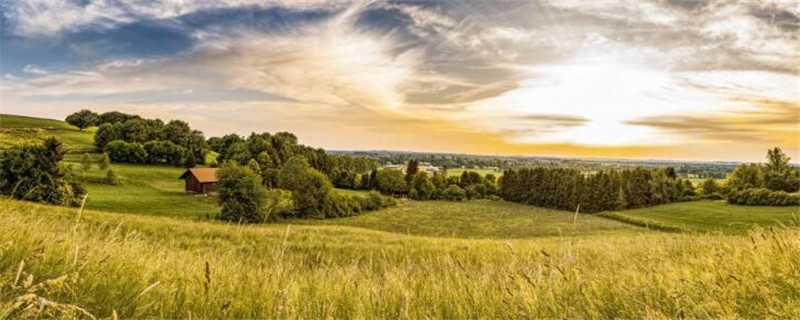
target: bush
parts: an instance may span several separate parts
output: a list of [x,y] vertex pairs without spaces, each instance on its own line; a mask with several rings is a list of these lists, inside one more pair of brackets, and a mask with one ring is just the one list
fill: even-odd
[[233,163],[227,163],[217,171],[218,178],[217,189],[219,195],[218,199],[222,207],[221,213],[219,218],[226,221],[246,223],[254,223],[265,222],[270,218],[269,214],[268,205],[276,199],[268,199],[267,189],[263,187],[260,176],[254,173],[248,168],[239,166]]
[[457,185],[451,184],[443,191],[442,196],[443,200],[456,201],[461,201],[465,200],[467,196],[465,191]]
[[119,180],[117,176],[113,170],[109,169],[107,172],[103,182],[110,185],[117,185],[119,184]]
[[105,151],[109,154],[110,159],[115,162],[132,163],[145,163],[147,160],[147,152],[141,144],[137,143],[130,143],[120,140],[114,140],[106,145]]
[[41,145],[27,145],[20,149],[3,152],[0,152],[0,194],[11,196],[16,199],[62,205],[78,205],[86,192],[81,185],[74,181],[67,181],[66,173],[59,166],[59,162],[63,159],[64,153],[61,142],[54,138],[49,138]]
[[727,199],[730,204],[741,205],[766,206],[795,206],[800,205],[800,196],[780,191],[773,191],[763,188],[759,188],[755,189],[748,189],[736,191],[729,194]]

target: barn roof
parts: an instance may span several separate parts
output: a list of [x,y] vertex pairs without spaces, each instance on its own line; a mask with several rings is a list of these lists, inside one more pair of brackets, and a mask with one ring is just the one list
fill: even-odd
[[216,175],[217,168],[193,168],[189,169],[180,176],[180,179],[185,179],[188,175],[192,175],[201,183],[211,183],[219,181]]

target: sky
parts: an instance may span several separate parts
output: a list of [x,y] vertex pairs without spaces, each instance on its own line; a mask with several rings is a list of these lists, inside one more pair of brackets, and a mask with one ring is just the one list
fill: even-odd
[[57,118],[85,108],[100,112],[115,110],[151,117],[185,120],[209,136],[236,133],[291,131],[305,144],[339,150],[397,150],[512,155],[665,159],[761,161],[769,148],[777,145],[796,160],[800,159],[800,2],[793,0],[591,0],[467,1],[167,0],[0,0],[2,15],[0,41],[0,112]]

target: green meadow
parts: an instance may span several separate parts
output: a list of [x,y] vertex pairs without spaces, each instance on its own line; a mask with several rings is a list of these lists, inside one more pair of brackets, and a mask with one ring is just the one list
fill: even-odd
[[[87,172],[80,168],[82,153],[92,151],[92,131],[81,131],[59,121],[3,115],[0,119],[0,146],[6,148],[54,135],[66,140],[71,152],[64,162],[85,179],[88,196],[85,209],[49,206],[0,198],[0,319],[21,318],[406,318],[800,318],[800,233],[797,207],[736,207],[721,201],[696,201],[593,215],[540,208],[502,201],[485,200],[458,202],[403,200],[395,207],[346,218],[323,220],[290,220],[260,225],[224,224],[213,219],[220,209],[214,197],[185,194],[179,167],[112,164],[121,184],[111,186],[101,182],[106,173],[94,165]],[[355,195],[364,192],[338,189],[341,194]]]

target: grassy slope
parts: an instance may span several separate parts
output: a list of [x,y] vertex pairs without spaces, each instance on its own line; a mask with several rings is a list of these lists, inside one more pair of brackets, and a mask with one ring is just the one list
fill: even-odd
[[647,208],[623,211],[614,213],[622,216],[647,221],[651,221],[665,225],[678,227],[687,231],[710,232],[743,233],[757,225],[764,227],[782,224],[797,224],[800,220],[800,207],[769,207],[737,206],[728,204],[724,201],[698,201],[694,202],[676,203]]
[[83,131],[62,121],[57,120],[36,118],[12,115],[0,114],[0,149],[6,149],[28,143],[38,143],[49,137],[54,136],[58,138],[62,141],[67,152],[72,153],[92,152],[94,150],[93,141],[93,129],[87,129]]
[[500,238],[507,239],[549,236],[602,235],[637,232],[642,230],[619,222],[587,215],[578,215],[577,223],[573,223],[575,216],[569,212],[545,209],[502,201],[476,201],[462,202],[428,201],[424,202],[406,201],[400,206],[349,218],[315,221],[297,221],[304,224],[335,225],[358,227],[404,234],[443,237],[470,238]]
[[[184,181],[177,178],[184,172],[183,168],[167,166],[152,166],[121,164],[113,164],[112,168],[120,179],[121,184],[112,186],[98,183],[85,183],[89,196],[86,203],[88,209],[116,212],[177,217],[181,218],[204,219],[215,216],[220,210],[215,198],[202,195],[188,194],[184,192]],[[98,181],[106,173],[93,166],[86,176]],[[80,171],[79,165],[75,163],[75,171]]]
[[[77,306],[98,317],[142,318],[153,317],[186,318],[630,318],[762,318],[766,316],[789,318],[800,316],[800,234],[795,231],[768,233],[750,238],[706,235],[678,235],[657,233],[584,238],[559,238],[507,241],[440,239],[400,235],[336,226],[243,226],[87,211],[77,225],[74,210],[0,199],[0,317],[19,318],[27,300],[35,304],[36,296],[63,304],[65,311]],[[40,317],[69,316],[46,306]]]

